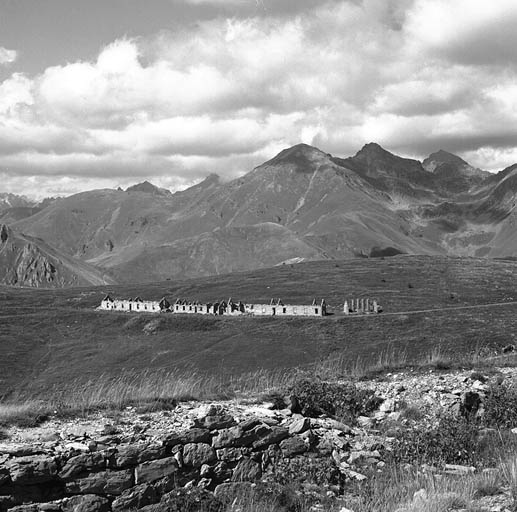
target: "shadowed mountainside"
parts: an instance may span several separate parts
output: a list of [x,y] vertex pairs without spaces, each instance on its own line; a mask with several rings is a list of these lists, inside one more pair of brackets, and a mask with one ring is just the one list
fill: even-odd
[[115,281],[103,272],[87,264],[60,253],[42,241],[34,238],[16,233],[5,225],[0,225],[0,267],[3,271],[0,277],[0,282],[5,285],[56,288],[75,286],[98,285],[111,283]]

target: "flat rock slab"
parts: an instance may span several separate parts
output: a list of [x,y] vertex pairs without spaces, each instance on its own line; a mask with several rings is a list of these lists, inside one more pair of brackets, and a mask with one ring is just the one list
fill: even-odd
[[146,482],[152,482],[173,474],[179,470],[179,464],[175,457],[168,457],[160,460],[146,462],[141,464],[136,467],[135,474],[136,483],[138,484]]

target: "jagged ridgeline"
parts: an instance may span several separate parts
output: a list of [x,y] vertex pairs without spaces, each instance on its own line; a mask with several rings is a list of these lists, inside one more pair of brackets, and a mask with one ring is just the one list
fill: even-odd
[[[72,266],[81,262],[93,275],[123,283],[142,282],[219,274],[270,267],[284,263],[360,257],[384,257],[403,254],[509,257],[517,256],[517,233],[513,227],[515,218],[516,164],[495,175],[476,169],[457,156],[441,150],[420,161],[399,157],[370,142],[351,158],[338,158],[303,143],[288,149],[241,177],[228,182],[211,175],[193,187],[173,194],[148,182],[128,188],[94,190],[36,205],[0,206],[0,222],[8,223],[14,236],[35,237],[42,240]],[[12,262],[5,260],[0,269],[1,280],[13,284],[32,283],[20,268],[13,279]],[[76,278],[47,279],[38,275],[33,281],[41,285],[68,286],[86,279],[77,274]],[[31,239],[33,246],[41,243]]]

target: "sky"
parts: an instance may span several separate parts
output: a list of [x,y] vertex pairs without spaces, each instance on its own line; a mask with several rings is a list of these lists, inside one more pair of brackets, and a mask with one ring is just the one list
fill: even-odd
[[126,186],[146,179],[172,190],[186,188],[213,172],[228,180],[243,174],[285,148],[304,141],[339,157],[354,155],[365,143],[376,142],[396,154],[421,159],[439,148],[458,154],[474,166],[497,172],[517,161],[517,1],[507,0],[0,0],[0,192],[12,192],[37,198],[70,194],[94,188]]

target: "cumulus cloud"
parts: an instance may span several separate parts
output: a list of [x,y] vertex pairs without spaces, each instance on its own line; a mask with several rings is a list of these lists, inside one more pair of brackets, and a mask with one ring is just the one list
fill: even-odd
[[7,49],[3,47],[0,47],[0,65],[4,65],[13,63],[17,58],[17,52],[14,50]]
[[[460,154],[474,165],[495,170],[514,162],[517,136],[517,64],[515,55],[517,7],[509,0],[488,3],[477,0],[366,0],[303,2],[286,17],[289,1],[280,0],[274,9],[264,0],[262,8],[241,16],[218,16],[188,27],[144,37],[117,39],[100,50],[96,58],[52,66],[34,77],[17,71],[0,83],[0,170],[13,187],[18,177],[39,176],[39,190],[52,194],[52,182],[73,192],[83,178],[85,186],[104,183],[107,187],[140,179],[151,179],[162,185],[180,189],[212,171],[230,177],[246,172],[284,147],[302,141],[320,146],[324,150],[340,155],[354,153],[364,142],[377,141],[388,149],[421,158],[440,147]],[[174,0],[189,3],[223,4],[217,0]],[[259,2],[231,1],[237,10]]]

